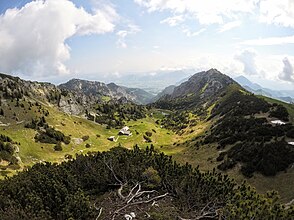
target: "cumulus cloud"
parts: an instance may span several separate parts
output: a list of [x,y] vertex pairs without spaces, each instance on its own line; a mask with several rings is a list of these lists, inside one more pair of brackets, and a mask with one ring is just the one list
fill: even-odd
[[278,78],[284,81],[285,81],[294,83],[294,70],[292,65],[287,57],[286,56],[283,60],[283,65],[284,63],[283,71],[279,74]]
[[265,23],[272,24],[280,25],[288,27],[294,27],[294,0],[261,0],[260,3],[260,21]]
[[135,34],[141,31],[141,29],[136,25],[132,24],[128,24],[125,30],[119,30],[116,34],[118,37],[118,39],[116,43],[119,48],[126,48],[128,47],[126,42],[126,38],[127,36]]
[[70,58],[70,48],[65,41],[75,35],[79,35],[102,34],[113,31],[115,26],[115,22],[118,16],[115,10],[110,6],[106,4],[100,4],[100,7],[95,8],[92,13],[88,13],[82,8],[78,8],[69,0],[38,0],[28,3],[20,9],[8,9],[4,14],[0,16],[0,63],[1,71],[10,72],[15,72],[28,75],[41,75],[64,74],[70,72],[64,63]]
[[251,49],[247,49],[241,52],[241,53],[236,55],[235,58],[236,60],[240,61],[243,65],[244,67],[243,72],[246,74],[250,75],[254,75],[258,74],[256,63],[256,59],[255,61],[256,55],[257,55],[255,51]]
[[213,24],[223,24],[225,19],[234,20],[239,16],[239,13],[252,13],[255,8],[257,3],[256,0],[224,0],[220,1],[210,0],[202,1],[180,0],[133,0],[138,4],[143,7],[147,8],[148,12],[158,11],[162,11],[167,10],[171,12],[176,15],[188,15],[198,20],[200,24],[206,25]]

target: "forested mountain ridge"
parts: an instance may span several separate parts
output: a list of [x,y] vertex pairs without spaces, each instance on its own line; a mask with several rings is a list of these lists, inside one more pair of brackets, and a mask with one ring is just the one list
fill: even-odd
[[170,94],[163,95],[158,101],[154,102],[157,107],[177,110],[188,109],[195,109],[204,107],[209,106],[215,102],[227,89],[229,85],[233,84],[238,85],[234,80],[215,69],[210,69],[210,70],[197,73],[192,76],[186,81],[175,87]]
[[[182,134],[184,129],[193,129],[193,126],[206,121],[211,124],[203,135],[193,138],[189,141],[185,141],[187,145],[196,150],[200,145],[219,149],[219,156],[215,160],[219,163],[217,168],[221,170],[228,170],[240,165],[242,174],[250,178],[254,172],[259,172],[267,176],[273,175],[290,167],[294,162],[294,146],[291,144],[294,139],[294,125],[290,122],[294,119],[289,114],[286,108],[280,104],[271,104],[264,100],[247,91],[233,80],[227,76],[214,69],[208,71],[197,73],[188,79],[189,80],[176,87],[170,95],[165,95],[153,104],[157,107],[174,111],[159,122],[163,126]],[[276,125],[274,121],[282,121]]]
[[80,80],[78,79],[73,79],[66,83],[56,86],[54,84],[41,82],[23,80],[19,78],[4,74],[0,74],[0,95],[4,98],[19,98],[26,97],[30,98],[57,106],[60,110],[71,114],[78,115],[82,113],[87,109],[91,109],[96,103],[101,103],[106,102],[112,99],[117,99],[125,98],[126,100],[142,104],[148,102],[153,96],[143,90],[121,87],[113,83],[107,85],[101,82]]

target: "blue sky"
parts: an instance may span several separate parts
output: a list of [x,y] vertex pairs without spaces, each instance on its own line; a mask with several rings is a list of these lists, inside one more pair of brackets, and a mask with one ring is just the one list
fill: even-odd
[[177,0],[71,0],[0,0],[0,71],[20,76],[27,79],[51,81],[57,83],[73,77],[94,79],[98,79],[102,76],[118,76],[131,73],[137,74],[156,73],[163,71],[183,69],[207,70],[214,67],[231,76],[244,75],[250,79],[272,88],[278,85],[280,89],[294,89],[294,0],[209,0],[205,1]]

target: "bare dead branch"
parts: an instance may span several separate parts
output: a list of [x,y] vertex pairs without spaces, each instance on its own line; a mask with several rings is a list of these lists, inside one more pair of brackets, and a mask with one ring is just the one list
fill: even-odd
[[102,213],[103,209],[103,207],[98,208],[96,205],[96,201],[94,204],[95,209],[98,211],[99,209],[98,217],[97,215],[96,220],[98,220],[100,217]]
[[117,182],[118,182],[122,185],[123,185],[122,181],[117,177],[113,169],[112,165],[107,163],[105,159],[105,156],[104,159],[104,163],[107,167],[112,173]]
[[138,185],[141,187],[138,182],[137,182],[135,186],[132,188],[127,196],[127,198],[131,197],[131,195],[132,195],[134,190],[136,189]]
[[144,194],[150,194],[156,192],[156,190],[152,190],[150,191],[144,191],[140,192],[135,196],[138,197],[139,197],[143,195]]
[[[123,183],[117,176],[110,162],[106,162],[106,160],[104,157],[104,163],[106,166],[111,172],[118,184],[114,184],[120,186],[118,190],[117,189],[117,193],[119,197],[122,201],[121,203],[122,207],[113,212],[112,219],[114,220],[116,215],[117,215],[123,210],[131,206],[133,206],[143,204],[147,204],[163,198],[167,196],[169,194],[167,193],[152,197],[150,196],[151,194],[156,192],[156,190],[145,191],[141,191],[142,188],[140,183],[137,182],[129,191],[128,195],[123,195],[123,192],[124,188],[127,184],[128,183]],[[96,220],[100,217],[102,212],[102,208],[98,209],[95,205],[96,210],[99,210],[99,214],[96,219]],[[140,200],[137,199],[140,198]],[[143,196],[146,195],[148,196]]]
[[[209,206],[213,203],[211,202],[208,203],[204,206],[200,212],[200,213],[197,217],[190,219],[186,219],[179,216],[178,217],[179,220],[193,220],[210,219],[214,219],[219,216],[220,217],[219,213],[219,209],[218,209],[217,205],[213,204],[210,208]],[[205,211],[206,210],[208,211]]]
[[141,204],[146,204],[162,198],[167,196],[169,194],[167,193],[160,195],[152,198],[148,200],[144,200],[131,203],[127,204],[121,208],[115,211],[114,214],[118,214],[121,211],[127,208],[127,207]]
[[103,207],[101,207],[99,211],[99,213],[97,217],[96,216],[96,220],[98,220],[100,217],[102,213],[103,209]]

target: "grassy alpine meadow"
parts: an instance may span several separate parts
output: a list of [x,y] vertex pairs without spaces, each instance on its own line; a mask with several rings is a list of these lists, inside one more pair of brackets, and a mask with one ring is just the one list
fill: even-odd
[[[74,158],[76,154],[85,154],[90,151],[106,151],[116,146],[121,145],[130,149],[137,144],[140,148],[144,148],[153,144],[155,148],[164,151],[169,154],[173,154],[181,149],[174,150],[173,143],[179,141],[184,137],[180,137],[173,132],[161,127],[161,126],[155,123],[161,116],[161,112],[156,112],[154,115],[141,119],[135,121],[131,120],[125,122],[125,125],[129,127],[132,133],[132,136],[118,135],[119,129],[107,129],[106,125],[102,125],[89,120],[81,116],[75,116],[63,113],[51,106],[47,105],[42,107],[50,113],[46,117],[46,122],[65,135],[71,137],[71,142],[67,145],[62,142],[62,151],[55,151],[54,148],[55,144],[49,144],[36,142],[34,138],[37,133],[34,129],[24,128],[24,124],[30,120],[25,120],[20,123],[12,122],[9,125],[0,127],[1,133],[10,137],[16,142],[20,143],[18,156],[19,156],[21,160],[20,169],[16,169],[12,166],[1,166],[2,170],[0,178],[7,175],[9,176],[15,174],[17,170],[20,170],[27,166],[32,166],[33,164],[46,161],[51,162],[63,162],[70,154],[70,157]],[[149,131],[152,134],[150,138],[151,142],[147,143],[143,136]],[[35,110],[31,110],[29,118],[41,117]],[[108,138],[115,135],[116,141],[109,141]],[[17,113],[18,117],[22,118],[25,117]],[[86,140],[81,140],[86,136],[87,136]]]

